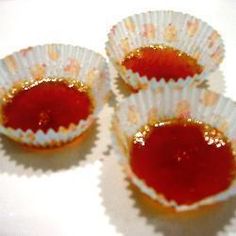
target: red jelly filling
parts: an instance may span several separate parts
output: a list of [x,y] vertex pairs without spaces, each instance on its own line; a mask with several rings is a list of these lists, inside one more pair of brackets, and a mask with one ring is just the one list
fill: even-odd
[[149,80],[154,77],[158,80],[163,78],[167,81],[171,79],[176,80],[180,78],[185,78],[189,76],[193,76],[202,72],[202,66],[198,64],[197,60],[193,58],[185,53],[173,48],[158,45],[154,46],[145,47],[137,49],[126,56],[126,57],[122,63],[127,69],[131,69],[134,72],[138,72],[142,76],[147,76]]
[[19,128],[25,131],[29,129],[33,130],[34,132],[40,129],[46,131],[51,128],[57,131],[60,126],[67,127],[72,123],[76,124],[81,120],[87,118],[92,111],[92,103],[87,91],[78,87],[69,85],[68,83],[61,81],[48,81],[39,83],[30,87],[25,87],[18,92],[2,108],[4,126],[16,129]]
[[191,204],[205,198],[225,190],[229,187],[234,177],[235,171],[235,162],[229,141],[225,138],[221,132],[209,126],[198,122],[183,120],[173,120],[160,123],[153,126],[146,126],[146,130],[136,133],[131,150],[131,157],[130,161],[131,167],[136,176],[145,181],[147,185],[151,187],[157,192],[163,195],[168,200],[173,200],[180,204]]

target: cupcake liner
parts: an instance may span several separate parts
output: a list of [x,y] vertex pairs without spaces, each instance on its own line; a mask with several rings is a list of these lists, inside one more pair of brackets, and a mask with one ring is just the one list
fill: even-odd
[[106,61],[102,56],[90,50],[76,46],[57,44],[49,44],[40,46],[32,47],[27,48],[6,57],[0,61],[0,75],[1,79],[0,84],[0,96],[2,97],[13,87],[19,83],[27,81],[35,81],[50,78],[55,78],[72,79],[80,82],[84,84],[89,88],[91,98],[94,103],[94,110],[92,114],[90,114],[86,120],[82,120],[77,124],[71,124],[67,127],[59,127],[58,132],[50,128],[46,133],[39,129],[36,133],[31,130],[23,131],[20,129],[7,128],[0,124],[0,132],[13,139],[24,144],[43,147],[58,146],[71,140],[78,136],[88,128],[92,123],[105,103],[108,97],[110,89],[108,67]]
[[[122,65],[122,61],[128,53],[138,48],[158,44],[169,46],[184,52],[196,59],[203,67],[203,72],[192,77],[180,78],[178,82],[184,86],[190,84],[195,79],[206,79],[210,73],[216,70],[223,59],[224,55],[224,49],[223,42],[218,32],[206,23],[201,20],[190,15],[172,11],[153,11],[134,15],[126,18],[113,26],[108,36],[108,40],[106,44],[106,51],[108,56],[118,72],[127,84],[129,84],[134,90],[145,88],[150,80],[155,83],[156,78],[149,79],[145,76],[141,76],[129,69],[128,70]],[[168,82],[175,84],[175,80],[171,80]]]
[[129,150],[134,134],[145,125],[155,121],[183,117],[201,121],[210,125],[223,132],[229,139],[232,145],[233,151],[236,151],[236,127],[235,123],[236,115],[236,106],[233,101],[212,91],[186,87],[182,89],[174,88],[168,83],[166,86],[153,89],[144,90],[134,95],[132,95],[121,103],[118,107],[112,121],[113,141],[113,145],[119,155],[118,156],[120,161],[125,167],[128,176],[132,181],[136,185],[145,193],[155,200],[157,200],[164,205],[174,207],[177,211],[194,209],[201,205],[208,204],[218,201],[224,200],[231,196],[236,194],[236,181],[233,181],[232,185],[225,191],[213,196],[204,199],[191,205],[179,205],[173,201],[167,201],[162,195],[157,193],[151,188],[146,185],[144,181],[138,178],[132,171],[129,165]]

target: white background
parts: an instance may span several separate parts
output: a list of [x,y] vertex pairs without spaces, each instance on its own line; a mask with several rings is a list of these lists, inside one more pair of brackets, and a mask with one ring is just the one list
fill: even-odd
[[[236,32],[236,0],[124,0],[108,0],[58,1],[10,0],[6,1],[0,0],[0,57],[4,56],[25,47],[48,43],[63,43],[83,46],[98,51],[105,56],[104,44],[107,39],[107,34],[113,24],[125,17],[132,14],[150,10],[168,9],[182,11],[196,16],[206,21],[220,32],[225,42],[226,54],[225,59],[221,66],[226,82],[226,95],[236,100]],[[0,235],[41,235],[130,235],[151,235],[149,227],[141,233],[132,233],[128,223],[133,219],[128,218],[126,231],[120,232],[110,220],[106,210],[102,203],[104,199],[100,196],[99,176],[101,171],[101,163],[97,161],[81,166],[75,166],[54,172],[37,174],[34,170],[26,169],[27,175],[23,173],[25,168],[10,161],[0,161]],[[0,157],[4,159],[6,155],[1,144]],[[109,188],[117,188],[114,180],[114,184]],[[136,222],[140,224],[145,226],[145,222]],[[230,229],[224,232],[230,235]],[[22,171],[15,171],[18,167]],[[118,176],[120,170],[116,169]],[[9,167],[4,166],[8,163]]]

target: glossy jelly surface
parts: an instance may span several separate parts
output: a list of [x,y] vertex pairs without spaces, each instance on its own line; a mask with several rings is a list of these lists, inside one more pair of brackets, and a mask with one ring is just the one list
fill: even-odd
[[167,81],[171,79],[176,81],[180,78],[185,78],[189,76],[193,76],[196,74],[200,74],[203,70],[202,66],[198,64],[197,60],[185,53],[173,48],[159,45],[153,45],[155,46],[143,47],[135,50],[128,54],[123,61],[122,65],[126,67],[126,69],[130,69],[134,72],[138,72],[142,76],[147,76],[148,79],[153,79],[151,78],[155,77],[157,81],[163,78]]
[[154,125],[148,125],[138,132],[134,137],[130,154],[130,160],[131,168],[138,178],[144,180],[147,185],[152,188],[158,193],[162,194],[168,200],[173,200],[179,204],[191,204],[210,196],[225,190],[230,186],[235,175],[235,159],[232,151],[230,142],[220,131],[200,122],[189,120],[177,120],[179,119],[161,122]]
[[79,84],[73,84],[63,81],[44,81],[42,82],[38,82],[29,86],[25,86],[16,93],[3,105],[2,110],[3,122],[4,126],[16,129],[20,128],[25,131],[29,128],[35,132],[40,129],[45,132],[51,128],[57,131],[60,126],[67,127],[72,123],[77,124],[81,119],[86,119],[93,110],[92,101],[86,88]]

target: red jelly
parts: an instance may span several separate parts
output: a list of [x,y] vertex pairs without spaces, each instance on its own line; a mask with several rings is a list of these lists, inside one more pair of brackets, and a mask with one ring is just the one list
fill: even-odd
[[131,150],[131,157],[130,161],[131,167],[136,176],[145,181],[147,185],[151,187],[157,192],[163,195],[168,200],[173,200],[180,204],[191,204],[204,198],[218,193],[227,189],[231,184],[235,174],[235,161],[229,141],[225,138],[221,132],[209,126],[196,121],[182,120],[172,120],[156,124],[155,126],[146,126],[146,128],[135,135]]
[[138,72],[142,76],[147,76],[149,80],[154,77],[158,80],[163,78],[167,81],[171,79],[176,81],[180,78],[185,78],[189,76],[193,76],[202,72],[202,66],[198,64],[196,59],[193,58],[185,53],[173,48],[159,45],[153,46],[145,47],[137,49],[126,56],[126,57],[122,63],[127,69],[131,69],[134,72]]
[[85,88],[79,87],[74,85],[70,85],[63,81],[52,81],[44,81],[33,85],[29,87],[25,87],[17,92],[10,100],[5,103],[2,109],[3,119],[4,126],[16,129],[19,128],[25,131],[29,129],[33,130],[34,132],[40,129],[46,132],[49,128],[53,128],[56,132],[60,126],[67,127],[72,123],[76,124],[81,120],[87,118],[92,111],[93,106],[90,98]]

